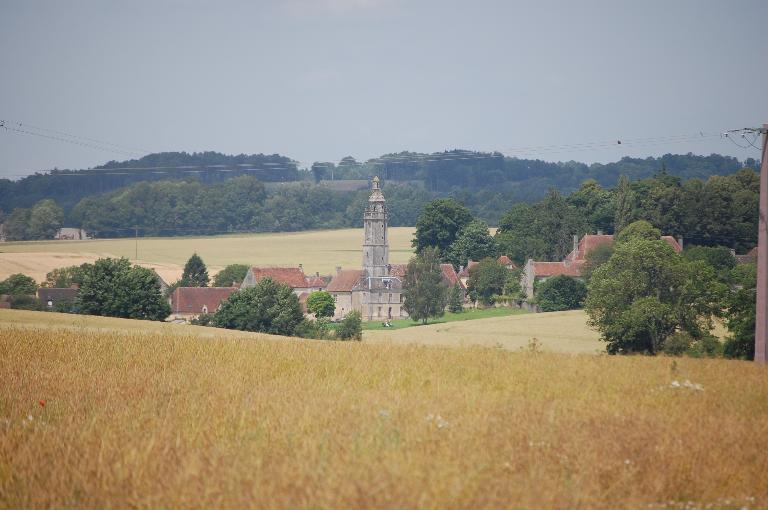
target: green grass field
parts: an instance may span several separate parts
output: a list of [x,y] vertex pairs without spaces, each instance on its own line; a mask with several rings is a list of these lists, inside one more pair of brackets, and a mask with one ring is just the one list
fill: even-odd
[[[194,253],[198,253],[213,272],[229,264],[238,263],[267,266],[297,266],[301,263],[307,273],[333,274],[336,267],[357,268],[362,264],[362,228],[337,230],[199,237],[139,238],[75,241],[48,241],[0,243],[0,280],[18,271],[27,274],[39,281],[44,279],[46,273],[57,267],[92,261],[101,256],[121,256],[134,260],[138,252],[138,263],[155,269],[168,281],[175,281],[181,274],[184,262]],[[414,229],[410,227],[391,227],[389,233],[391,263],[405,263],[412,255],[411,241]]]
[[[523,314],[529,313],[520,309],[508,307],[500,307],[498,308],[474,309],[468,309],[461,313],[456,313],[446,312],[444,316],[436,319],[430,319],[427,325],[440,324],[450,322],[472,320]],[[395,329],[399,329],[425,326],[421,322],[417,322],[410,319],[397,319],[389,321],[391,326],[385,327],[383,321],[367,321],[363,322],[363,330],[379,330],[390,331]]]

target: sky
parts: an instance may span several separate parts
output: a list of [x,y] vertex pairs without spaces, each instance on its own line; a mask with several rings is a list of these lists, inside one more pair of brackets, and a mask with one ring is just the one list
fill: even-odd
[[608,162],[625,156],[644,157],[667,153],[726,154],[744,159],[761,155],[744,140],[721,138],[723,130],[768,124],[768,45],[768,3],[764,0],[525,1],[313,0],[248,1],[152,0],[112,1],[0,0],[0,118],[7,126],[52,137],[30,135],[0,127],[0,178],[14,178],[53,168],[82,168],[162,151],[284,154],[309,167],[313,161],[335,161],[349,155],[361,160],[403,150],[430,152],[462,148],[557,161]]

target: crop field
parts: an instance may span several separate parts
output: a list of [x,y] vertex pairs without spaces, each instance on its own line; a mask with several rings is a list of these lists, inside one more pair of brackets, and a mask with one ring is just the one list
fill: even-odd
[[[11,274],[21,272],[41,281],[54,268],[89,262],[104,256],[123,256],[135,261],[137,252],[140,265],[153,268],[167,281],[174,281],[181,276],[183,265],[192,253],[197,252],[207,264],[211,274],[229,264],[236,263],[270,266],[297,266],[301,263],[307,273],[333,274],[337,266],[356,268],[362,265],[362,229],[343,229],[339,230],[234,235],[230,236],[107,239],[103,240],[12,242],[0,243],[0,279],[4,279]],[[412,256],[411,241],[414,229],[410,227],[389,227],[390,263],[405,263]]]
[[[113,319],[66,317],[58,315],[0,310],[0,508],[79,507],[241,508],[255,506],[281,508],[768,508],[768,457],[758,440],[768,436],[768,372],[762,367],[739,361],[581,355],[474,347],[448,348],[387,343],[309,341]],[[522,320],[534,314],[499,318]],[[426,329],[414,326],[394,333]]]

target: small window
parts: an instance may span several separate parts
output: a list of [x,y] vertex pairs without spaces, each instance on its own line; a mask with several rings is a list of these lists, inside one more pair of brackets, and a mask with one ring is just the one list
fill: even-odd
[[202,309],[202,313],[206,314],[208,313],[208,309],[206,305],[203,305]]

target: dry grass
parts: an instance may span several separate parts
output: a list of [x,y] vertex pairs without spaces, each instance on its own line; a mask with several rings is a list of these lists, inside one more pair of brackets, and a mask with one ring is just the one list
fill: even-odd
[[529,342],[534,338],[541,344],[541,348],[546,351],[569,353],[596,353],[605,351],[605,344],[599,341],[599,333],[589,328],[586,323],[587,319],[583,310],[574,311],[516,315],[467,321],[452,322],[400,329],[364,331],[364,340],[377,343],[443,345],[441,346],[474,346],[497,347],[515,350],[528,347]]
[[[239,263],[258,265],[304,266],[306,273],[332,274],[337,266],[360,267],[362,262],[362,229],[337,230],[227,236],[158,238],[138,238],[138,260],[141,265],[154,268],[168,281],[174,281],[181,276],[183,265],[192,253],[197,252],[207,264],[212,274],[228,264]],[[101,256],[122,256],[135,260],[136,242],[133,238],[121,239],[77,241],[52,241],[0,243],[0,280],[16,272],[25,273],[40,281],[54,268],[92,261]],[[413,255],[410,243],[415,229],[409,227],[394,227],[389,229],[390,245],[390,263],[404,263]]]
[[[454,348],[268,339],[258,336],[201,339],[196,328],[114,332],[89,329],[30,329],[22,316],[13,324],[0,314],[0,507],[148,507],[411,508],[415,507],[638,508],[674,501],[672,507],[687,508],[765,508],[768,504],[768,458],[759,440],[768,436],[768,371],[751,363],[715,360],[539,354],[484,348]],[[671,381],[702,383],[704,390],[670,387]]]

